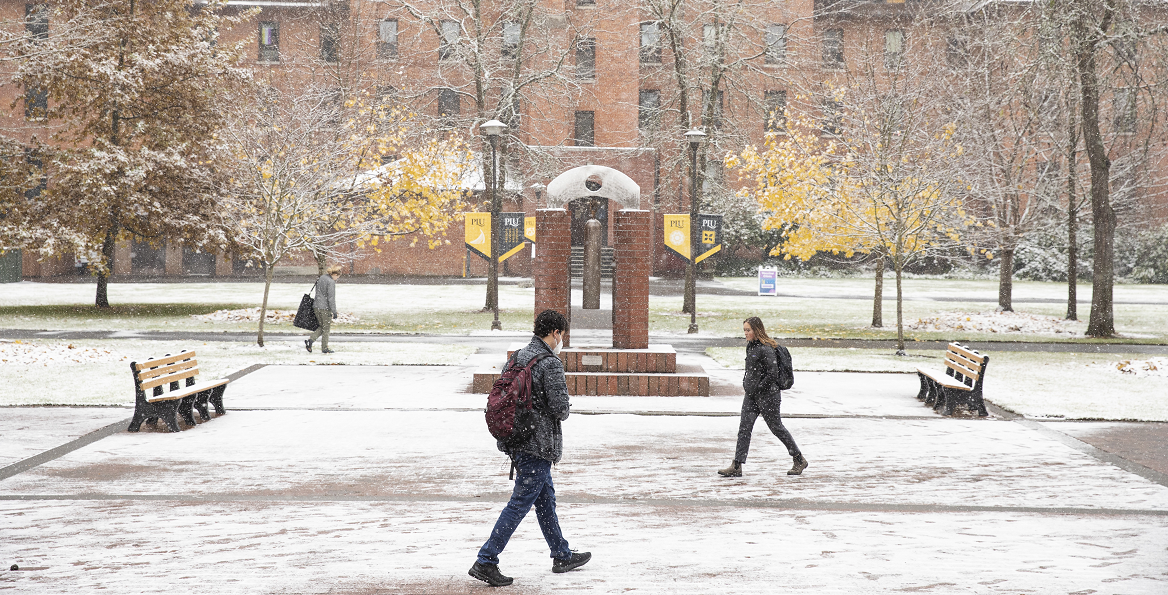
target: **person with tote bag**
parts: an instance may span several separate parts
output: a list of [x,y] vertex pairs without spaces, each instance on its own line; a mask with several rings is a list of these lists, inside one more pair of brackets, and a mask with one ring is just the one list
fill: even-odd
[[336,301],[336,280],[341,276],[341,266],[332,264],[318,280],[316,284],[316,296],[313,307],[319,326],[305,342],[306,350],[311,353],[313,344],[317,338],[321,338],[321,352],[327,354],[334,352],[328,346],[331,321],[338,317]]

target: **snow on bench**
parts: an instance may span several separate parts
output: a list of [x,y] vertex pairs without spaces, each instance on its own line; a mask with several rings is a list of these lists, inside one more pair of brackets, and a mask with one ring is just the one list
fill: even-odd
[[945,356],[945,367],[942,371],[925,370],[918,367],[917,371],[921,385],[917,398],[936,410],[940,409],[944,415],[952,415],[958,403],[964,406],[971,412],[976,411],[979,417],[989,416],[984,403],[982,388],[984,375],[989,356],[955,342],[949,344]]

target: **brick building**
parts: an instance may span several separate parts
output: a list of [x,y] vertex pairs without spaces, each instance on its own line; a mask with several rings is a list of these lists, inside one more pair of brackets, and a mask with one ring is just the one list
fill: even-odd
[[[310,86],[335,90],[338,100],[364,91],[410,107],[429,128],[446,128],[474,138],[478,123],[495,117],[512,125],[501,159],[506,177],[504,211],[536,212],[541,187],[563,170],[589,163],[623,170],[642,187],[643,205],[654,212],[654,229],[660,229],[661,215],[689,211],[688,159],[682,134],[689,126],[703,126],[711,135],[700,166],[705,196],[731,192],[738,183],[721,171],[719,157],[782,129],[787,110],[798,108],[829,122],[834,117],[831,89],[847,84],[849,74],[873,69],[875,82],[907,63],[943,65],[961,45],[957,34],[924,29],[914,18],[926,5],[923,0],[895,0],[844,5],[823,0],[742,3],[733,14],[697,2],[685,13],[662,12],[671,5],[647,0],[629,5],[609,0],[542,0],[532,5],[498,0],[476,14],[463,0],[433,0],[411,5],[367,0],[231,1],[225,10],[230,14],[254,11],[239,27],[221,33],[219,44],[243,43],[257,78],[284,90]],[[466,254],[460,222],[451,227],[444,245],[434,249],[400,240],[354,252],[350,270],[357,275],[485,275],[486,262]],[[254,272],[228,254],[204,254],[175,245],[151,246],[131,238],[120,241],[113,266],[114,275],[226,277]],[[43,262],[25,254],[25,277],[48,277],[83,270],[82,263],[69,257]],[[0,0],[0,15],[5,23],[22,23],[34,3]],[[654,245],[654,273],[678,272],[682,264]],[[5,128],[30,136],[37,123],[22,121],[20,106],[6,118]],[[507,261],[504,274],[530,275],[529,251]],[[1,85],[0,100],[10,102],[22,92],[11,84]],[[287,262],[287,272],[315,271],[313,262]],[[1158,192],[1151,192],[1159,218],[1168,218],[1168,210]],[[1165,163],[1157,160],[1151,170],[1162,171]],[[481,200],[479,187],[470,201]]]

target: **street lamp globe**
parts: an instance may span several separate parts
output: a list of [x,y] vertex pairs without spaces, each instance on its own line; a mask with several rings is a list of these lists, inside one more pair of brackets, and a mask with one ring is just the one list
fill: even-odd
[[483,134],[489,137],[496,137],[502,134],[508,127],[504,122],[493,119],[480,124],[480,129]]
[[703,131],[697,128],[694,128],[683,134],[691,147],[695,148],[703,142],[707,136]]

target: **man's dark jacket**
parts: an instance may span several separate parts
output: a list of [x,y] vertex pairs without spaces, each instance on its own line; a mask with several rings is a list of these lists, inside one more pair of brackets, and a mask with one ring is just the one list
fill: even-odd
[[778,386],[778,364],[775,349],[756,340],[749,343],[746,350],[745,371],[743,381],[743,387],[747,396],[759,396],[773,394],[780,394]]
[[546,355],[532,367],[532,392],[536,414],[535,430],[530,439],[519,445],[509,449],[501,442],[497,443],[499,450],[509,454],[523,452],[554,463],[558,462],[562,455],[562,439],[561,422],[569,417],[569,397],[566,386],[565,372],[561,361],[540,337],[534,336],[530,343],[516,354],[514,366],[525,366],[535,357],[540,354]]

